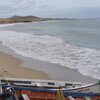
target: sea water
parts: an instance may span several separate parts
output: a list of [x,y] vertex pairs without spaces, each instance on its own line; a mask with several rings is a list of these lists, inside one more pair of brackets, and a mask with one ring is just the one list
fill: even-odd
[[43,61],[47,61],[47,62],[59,64],[65,67],[69,67],[69,68],[78,70],[81,74],[89,76],[95,78],[100,79],[100,19],[84,19],[79,20],[57,20],[41,22],[37,22],[20,24],[16,24],[11,26],[5,27],[1,27],[0,30],[0,41],[2,41],[4,45],[12,49],[14,52],[26,57],[31,57],[34,59],[40,60]]

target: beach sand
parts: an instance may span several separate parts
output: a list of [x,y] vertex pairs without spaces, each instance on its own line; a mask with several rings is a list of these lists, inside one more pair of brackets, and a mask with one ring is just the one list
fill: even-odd
[[34,79],[43,79],[50,80],[48,79],[55,80],[65,81],[82,82],[96,82],[99,80],[95,79],[85,76],[81,75],[77,70],[73,70],[66,67],[64,67],[60,65],[47,62],[43,61],[36,60],[31,58],[25,57],[19,56],[21,55],[16,54],[10,49],[9,48],[2,45],[2,43],[0,43],[0,74],[5,77],[17,78]]
[[10,55],[2,53],[1,51],[0,54],[0,75],[4,77],[17,78],[27,78],[42,79],[49,79],[48,75],[42,72],[34,70],[28,69],[29,68],[24,68],[20,66],[21,64],[22,62],[23,64],[23,61]]

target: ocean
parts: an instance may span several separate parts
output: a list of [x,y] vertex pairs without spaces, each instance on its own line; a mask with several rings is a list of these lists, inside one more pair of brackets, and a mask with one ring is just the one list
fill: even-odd
[[21,55],[25,57],[31,57],[31,58],[43,61],[47,61],[47,62],[59,64],[65,67],[66,67],[77,70],[82,74],[88,76],[98,79],[100,79],[100,19],[82,19],[78,20],[56,20],[40,22],[26,23],[21,24],[17,24],[9,25],[5,27],[0,27],[0,41],[2,41],[4,45],[10,48],[16,53]]

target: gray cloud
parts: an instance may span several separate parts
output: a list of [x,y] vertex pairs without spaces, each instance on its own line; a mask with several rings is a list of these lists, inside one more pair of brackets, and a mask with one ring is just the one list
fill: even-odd
[[[18,15],[23,14],[21,15],[26,14],[29,13],[27,12],[34,8],[35,3],[34,0],[3,0],[4,1],[0,2],[0,17],[6,17],[18,14]],[[27,1],[28,1],[28,2],[27,3]],[[1,1],[1,0],[0,0],[0,1]]]
[[74,17],[72,16],[76,17],[80,17],[84,16],[85,17],[89,17],[89,12],[91,16],[92,12],[93,13],[95,14],[94,18],[95,17],[99,15],[99,10],[98,10],[100,6],[100,0],[0,0],[0,17],[9,17],[15,15],[36,15],[42,17]]

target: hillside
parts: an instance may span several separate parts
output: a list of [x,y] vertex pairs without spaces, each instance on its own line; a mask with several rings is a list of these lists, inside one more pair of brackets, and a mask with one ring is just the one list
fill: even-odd
[[34,16],[15,16],[17,15],[13,16],[9,18],[0,18],[0,24],[9,23],[16,23],[27,22],[31,22],[42,21],[46,21],[48,19],[41,18]]

